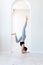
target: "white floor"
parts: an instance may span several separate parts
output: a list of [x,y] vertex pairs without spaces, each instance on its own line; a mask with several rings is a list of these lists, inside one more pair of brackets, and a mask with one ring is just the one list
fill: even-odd
[[43,65],[43,54],[32,54],[26,53],[28,54],[1,54],[0,57],[0,65]]

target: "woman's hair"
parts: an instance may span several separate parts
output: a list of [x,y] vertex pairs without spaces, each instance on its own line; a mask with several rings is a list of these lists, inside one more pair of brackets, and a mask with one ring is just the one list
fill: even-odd
[[24,50],[27,51],[27,47],[24,47]]

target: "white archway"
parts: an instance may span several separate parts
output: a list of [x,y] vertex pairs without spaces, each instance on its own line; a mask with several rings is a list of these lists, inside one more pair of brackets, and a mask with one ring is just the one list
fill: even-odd
[[[15,2],[14,2],[12,6],[12,22],[11,22],[12,24],[11,29],[11,33],[17,32],[16,33],[18,37],[18,39],[21,35],[24,24],[26,20],[26,16],[28,16],[30,19],[30,14],[31,8],[29,2],[25,0],[19,0]],[[28,32],[26,32],[27,36],[26,43],[28,44],[26,44],[29,48],[30,44],[31,32],[31,23],[29,18],[28,23],[26,31]],[[13,45],[12,43],[13,48],[14,48],[18,46],[17,45],[14,39],[14,35],[12,38]],[[18,47],[18,49],[20,49],[19,46]],[[29,45],[28,43],[29,41]],[[28,40],[28,41],[27,42],[27,40]],[[14,50],[15,49],[13,49],[13,50]],[[16,52],[16,49],[15,50]]]

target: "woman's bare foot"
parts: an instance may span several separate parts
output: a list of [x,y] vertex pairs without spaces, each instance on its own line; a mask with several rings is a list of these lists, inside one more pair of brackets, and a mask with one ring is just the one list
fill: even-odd
[[11,35],[16,35],[16,33],[12,33]]
[[26,21],[30,20],[29,19],[29,16],[26,16]]

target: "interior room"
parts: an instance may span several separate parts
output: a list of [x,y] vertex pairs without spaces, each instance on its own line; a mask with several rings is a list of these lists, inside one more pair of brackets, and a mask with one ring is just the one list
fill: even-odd
[[[43,65],[43,0],[0,0],[0,65]],[[21,51],[20,43],[16,43],[15,38],[16,37],[11,35],[12,33],[16,33],[19,39],[22,33],[22,29],[24,25],[26,20],[26,16],[28,16],[28,20],[26,30],[26,37],[25,44],[28,49],[29,53],[26,53],[22,54]]]

